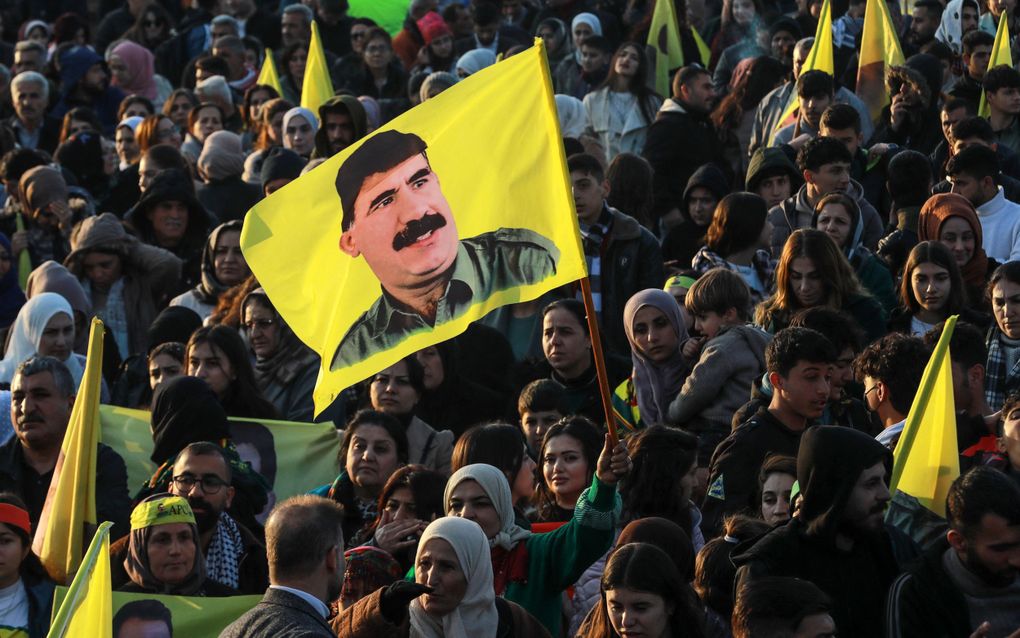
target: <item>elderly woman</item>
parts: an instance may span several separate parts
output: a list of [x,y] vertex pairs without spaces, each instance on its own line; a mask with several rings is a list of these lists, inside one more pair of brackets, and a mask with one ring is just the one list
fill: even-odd
[[250,347],[255,356],[255,379],[264,397],[271,402],[286,420],[311,422],[315,416],[312,394],[318,374],[319,356],[299,340],[276,310],[263,289],[258,288],[247,295],[242,303],[242,324],[247,335]]
[[340,638],[399,637],[409,636],[435,638],[454,636],[546,637],[550,635],[533,616],[516,604],[494,594],[493,585],[494,578],[487,539],[477,524],[461,518],[445,517],[432,522],[423,533],[415,561],[415,584],[400,581],[373,593],[346,609],[333,620],[332,627]]
[[132,512],[128,554],[123,564],[131,580],[118,591],[172,595],[222,597],[237,595],[236,591],[207,577],[195,517],[187,500],[181,497],[162,493],[152,495],[138,504]]
[[242,220],[247,211],[262,198],[261,189],[256,185],[245,182],[242,178],[245,159],[240,136],[228,131],[218,131],[211,134],[206,140],[197,162],[198,173],[203,182],[196,190],[196,195],[203,206],[221,221]]

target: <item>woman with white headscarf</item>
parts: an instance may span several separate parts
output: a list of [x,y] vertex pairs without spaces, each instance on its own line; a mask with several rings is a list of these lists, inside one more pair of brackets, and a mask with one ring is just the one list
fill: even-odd
[[286,112],[283,119],[282,129],[284,140],[284,147],[292,150],[305,158],[309,157],[314,148],[315,136],[319,126],[318,118],[309,109],[298,106]]
[[568,56],[557,65],[553,73],[553,82],[557,93],[568,94],[581,98],[586,90],[578,94],[582,71],[581,64],[581,45],[587,39],[593,36],[603,36],[601,21],[594,13],[583,12],[576,15],[571,21],[571,39],[573,47],[573,55]]
[[0,364],[0,384],[10,385],[18,365],[34,355],[51,356],[63,362],[71,373],[76,387],[81,382],[86,357],[73,352],[75,333],[72,307],[64,297],[56,293],[44,292],[29,299],[21,309],[11,328],[9,343],[4,357]]
[[381,637],[442,638],[548,637],[548,633],[536,619],[515,603],[495,596],[489,543],[478,524],[463,518],[445,517],[433,521],[422,534],[415,561],[415,583],[399,581],[362,599],[339,615],[332,623],[339,638]]
[[496,63],[496,56],[493,52],[486,49],[474,49],[462,55],[457,61],[455,65],[455,70],[458,77],[462,79]]
[[552,635],[561,636],[563,611],[563,592],[573,585],[584,571],[610,548],[621,506],[616,491],[617,481],[630,470],[630,460],[623,442],[612,447],[607,434],[591,484],[578,498],[571,520],[548,533],[534,533],[516,525],[509,482],[501,470],[486,464],[467,465],[455,472],[448,481],[444,497],[444,506],[448,515],[465,517],[479,524],[489,541],[493,565],[495,594],[520,605],[539,620]]

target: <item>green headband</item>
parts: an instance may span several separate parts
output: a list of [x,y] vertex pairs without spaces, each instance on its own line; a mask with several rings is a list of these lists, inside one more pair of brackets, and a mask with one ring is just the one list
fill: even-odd
[[663,290],[669,292],[670,288],[679,286],[688,289],[695,283],[696,279],[692,277],[684,275],[675,275],[667,280],[664,286]]
[[133,510],[130,519],[131,531],[159,525],[179,523],[195,524],[194,514],[187,500],[178,496],[168,496],[164,498],[140,503]]

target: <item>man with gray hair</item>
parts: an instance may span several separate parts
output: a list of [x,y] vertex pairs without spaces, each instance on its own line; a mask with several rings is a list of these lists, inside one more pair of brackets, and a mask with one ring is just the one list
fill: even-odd
[[229,69],[229,74],[226,79],[232,90],[243,94],[250,86],[254,85],[257,79],[257,71],[246,64],[244,43],[240,37],[231,35],[227,35],[214,39],[212,50],[212,55],[222,59],[226,62]]
[[265,526],[266,547],[268,556],[270,586],[257,606],[243,615],[220,634],[220,638],[269,638],[284,635],[331,638],[336,636],[327,621],[330,603],[339,597],[344,579],[345,564],[342,526],[345,512],[335,501],[317,496],[303,495],[287,499],[274,508]]
[[281,16],[281,45],[285,47],[299,42],[308,43],[311,37],[311,24],[314,18],[312,10],[304,4],[289,4],[283,10]]
[[59,140],[59,122],[46,116],[49,100],[49,84],[46,78],[36,71],[24,71],[15,75],[10,85],[15,114],[4,123],[14,131],[18,143],[21,148],[44,150],[49,153],[54,153]]
[[[55,358],[36,355],[19,364],[12,381],[10,417],[16,436],[0,447],[0,490],[15,493],[26,503],[33,529],[38,524],[45,502],[75,399],[74,380],[65,365]],[[96,502],[98,520],[114,522],[111,538],[115,539],[128,532],[127,525],[131,510],[131,501],[127,487],[127,474],[124,460],[113,450],[100,442],[97,449]]]

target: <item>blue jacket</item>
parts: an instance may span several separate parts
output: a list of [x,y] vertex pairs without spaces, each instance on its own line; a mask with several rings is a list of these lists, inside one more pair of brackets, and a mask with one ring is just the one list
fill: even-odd
[[117,113],[120,103],[125,95],[119,88],[107,86],[101,94],[92,98],[91,104],[72,98],[79,84],[91,67],[101,63],[106,70],[106,64],[102,57],[88,46],[79,46],[69,50],[60,56],[61,90],[60,99],[50,114],[56,118],[61,118],[74,107],[83,106],[91,108],[95,111],[104,129],[103,133],[109,137],[113,136],[117,122]]

